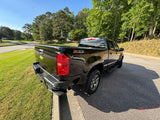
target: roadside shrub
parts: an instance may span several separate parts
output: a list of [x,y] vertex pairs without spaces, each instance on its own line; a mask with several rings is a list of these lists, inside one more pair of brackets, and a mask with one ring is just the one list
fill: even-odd
[[56,42],[52,41],[48,41],[47,44],[54,44]]
[[87,33],[83,30],[81,29],[79,29],[75,31],[73,29],[70,33],[69,39],[72,40],[79,41],[83,38],[84,38],[88,37]]
[[71,40],[75,40],[76,37],[75,30],[72,30],[70,33],[69,39]]
[[62,42],[66,41],[65,37],[60,37],[58,40],[58,42]]

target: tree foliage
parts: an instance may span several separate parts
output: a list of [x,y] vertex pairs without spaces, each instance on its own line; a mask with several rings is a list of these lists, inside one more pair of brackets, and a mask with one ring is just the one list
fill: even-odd
[[132,41],[135,39],[142,39],[151,38],[149,39],[160,37],[160,0],[92,0],[93,5],[93,9],[89,10],[89,8],[85,8],[78,12],[78,14],[74,17],[74,13],[70,11],[68,7],[67,7],[54,13],[48,12],[44,14],[37,16],[34,20],[31,26],[31,30],[34,40],[40,40],[42,41],[56,39],[60,40],[62,38],[66,40],[68,37],[69,33],[71,33],[69,37],[73,40],[79,40],[79,36],[84,37],[80,35],[85,31],[89,36],[98,37],[105,37],[112,40],[124,42],[122,41]]
[[52,21],[51,17],[52,19],[52,14],[49,12],[45,12],[47,13],[43,16],[45,16],[41,22],[39,26],[39,29],[40,39],[46,41],[47,40],[51,40],[52,38]]
[[73,29],[74,20],[74,16],[73,12],[70,12],[67,6],[63,10],[59,10],[59,11],[55,13],[47,12],[44,14],[40,15],[35,18],[33,23],[32,24],[32,31],[34,40],[39,40],[43,41],[47,40],[58,39],[61,37],[65,37],[66,38],[68,37],[68,33]]
[[68,33],[73,29],[73,24],[74,16],[73,12],[70,12],[68,8],[69,7],[64,8],[63,10],[59,10],[57,13],[53,13],[53,32],[52,34],[55,39],[60,38],[58,37],[63,37],[67,38],[68,37]]
[[0,26],[0,39],[1,41],[0,42],[2,42],[1,38],[2,39],[14,40],[12,39],[16,40],[22,40],[23,39],[22,36],[22,32],[18,30],[13,30],[8,27],[2,26]]
[[23,39],[22,36],[22,32],[18,30],[13,30],[14,38],[14,40],[22,40]]
[[24,31],[22,35],[25,40],[33,40],[32,33],[31,32],[31,28],[32,30],[31,24],[26,24],[21,28],[23,28],[23,32]]
[[[154,12],[154,8],[152,3],[148,2],[146,1],[148,0],[144,0],[138,1],[140,0],[135,0],[134,3],[129,11],[123,14],[122,17],[123,24],[122,24],[120,37],[121,39],[125,38],[127,33],[128,33],[128,40],[132,41],[134,36],[134,40],[137,37],[144,37],[144,39],[151,28],[152,27],[154,27],[151,25],[156,23],[151,23],[150,21],[152,18]],[[154,33],[153,33],[153,29],[152,32],[148,35],[152,38]],[[132,31],[130,32],[127,31]]]
[[79,41],[83,38],[84,38],[88,37],[87,33],[83,30],[81,29],[77,29],[79,30],[72,30],[70,33],[69,39],[70,38],[72,40]]
[[9,27],[1,26],[0,28],[1,34],[1,38],[12,39],[10,40],[14,39],[13,30],[12,31]]
[[159,24],[158,24],[160,20],[159,15],[160,17],[160,1],[158,0],[122,0],[124,1],[116,0],[92,0],[93,5],[93,9],[91,9],[86,23],[88,32],[90,36],[94,36],[105,37],[109,39],[116,40],[129,40],[131,41],[135,39],[139,39],[146,38],[147,35],[151,38],[152,38],[156,35],[160,34],[157,29],[159,29]]
[[75,18],[75,27],[74,25],[75,29],[82,29],[87,32],[86,25],[86,20],[89,14],[89,8],[85,8],[80,11],[78,13]]

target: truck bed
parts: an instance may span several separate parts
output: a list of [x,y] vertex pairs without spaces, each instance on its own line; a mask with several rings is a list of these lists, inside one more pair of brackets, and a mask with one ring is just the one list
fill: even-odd
[[[57,58],[57,54],[60,53],[67,55],[70,59],[74,58],[75,60],[75,56],[79,58],[80,59],[87,54],[95,53],[100,51],[104,51],[106,49],[102,48],[85,47],[75,47],[61,46],[57,46],[41,45],[35,45],[35,50],[36,62],[39,62],[41,66],[45,69],[50,73],[56,75],[58,74],[56,72],[57,68],[56,70],[57,66],[56,68],[57,60],[56,62]],[[51,66],[53,67],[50,67]]]

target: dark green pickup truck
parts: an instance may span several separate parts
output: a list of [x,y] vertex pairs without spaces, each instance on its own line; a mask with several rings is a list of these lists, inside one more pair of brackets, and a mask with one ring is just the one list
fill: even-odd
[[42,83],[43,81],[47,87],[47,89],[54,93],[58,95],[61,95],[65,93],[67,89],[74,85],[79,85],[83,87],[85,92],[89,94],[91,94],[95,92],[100,82],[102,72],[105,70],[109,69],[116,66],[119,68],[122,66],[123,56],[124,58],[123,51],[125,49],[121,48],[119,49],[118,45],[115,42],[107,40],[104,38],[86,38],[81,40],[78,47],[67,47],[40,45],[35,45],[35,54],[36,62],[32,64],[36,74],[40,77]]

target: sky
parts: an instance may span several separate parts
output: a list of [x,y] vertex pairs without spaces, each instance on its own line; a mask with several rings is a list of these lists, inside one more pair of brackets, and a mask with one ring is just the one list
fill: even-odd
[[0,0],[0,26],[5,26],[10,28],[13,29],[22,31],[22,29],[23,25],[27,23],[32,24],[33,21],[36,16],[46,13],[48,11],[52,12],[52,13],[64,8],[67,6],[71,12],[74,12],[74,16],[75,15],[84,8],[86,7],[91,9],[92,7],[92,0]]

